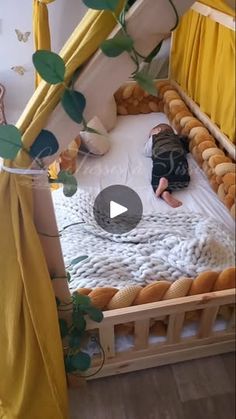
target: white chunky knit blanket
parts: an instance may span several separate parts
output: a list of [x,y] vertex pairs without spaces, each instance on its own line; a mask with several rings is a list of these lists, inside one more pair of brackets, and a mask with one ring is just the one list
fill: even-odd
[[[71,275],[70,286],[72,290],[81,287],[89,287],[110,286],[120,288],[130,284],[144,285],[158,279],[165,279],[173,281],[182,276],[195,277],[200,273],[207,270],[222,270],[234,264],[235,258],[233,237],[227,229],[215,220],[200,214],[181,211],[144,215],[138,226],[130,232],[121,235],[108,233],[99,227],[96,223],[93,216],[93,198],[89,195],[78,191],[72,198],[67,198],[60,194],[55,194],[54,199],[55,210],[60,231],[67,224],[81,222],[81,224],[70,227],[62,231],[61,242],[66,266]],[[77,263],[70,265],[71,261],[81,256],[89,256]]]

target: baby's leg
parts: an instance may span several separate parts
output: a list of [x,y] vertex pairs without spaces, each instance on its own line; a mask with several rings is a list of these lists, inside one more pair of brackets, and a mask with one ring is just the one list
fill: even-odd
[[158,186],[155,192],[155,193],[157,197],[160,197],[163,192],[167,189],[168,185],[168,180],[166,178],[162,177],[159,182]]
[[169,205],[174,208],[176,208],[182,205],[182,202],[174,198],[170,193],[171,192],[165,191],[161,194],[161,198]]

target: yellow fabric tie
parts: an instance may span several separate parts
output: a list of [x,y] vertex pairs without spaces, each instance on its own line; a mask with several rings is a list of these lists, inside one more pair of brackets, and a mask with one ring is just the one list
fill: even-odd
[[[0,418],[9,419],[17,418],[22,419],[34,419],[49,418],[64,419],[68,418],[66,385],[61,338],[59,331],[55,297],[41,245],[33,220],[32,183],[31,177],[3,172],[0,176],[0,256],[1,278],[0,332]],[[77,68],[89,59],[116,24],[114,17],[108,12],[89,11],[60,52],[66,64],[66,76],[68,80]],[[42,81],[38,87],[17,124],[23,135],[23,142],[25,147],[29,147],[46,123],[47,119],[59,101],[63,86],[50,86]],[[20,152],[14,162],[15,167],[22,168],[30,166],[31,160],[26,152]],[[11,166],[13,162],[5,161],[4,166]]]

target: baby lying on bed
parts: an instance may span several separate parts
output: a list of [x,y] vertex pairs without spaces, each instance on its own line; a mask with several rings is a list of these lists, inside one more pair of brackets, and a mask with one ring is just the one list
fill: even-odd
[[171,127],[167,124],[160,124],[151,129],[149,136],[149,138],[145,146],[145,155],[148,157],[152,157],[153,164],[152,173],[152,186],[156,196],[161,198],[169,205],[174,208],[181,206],[183,204],[171,195],[171,192],[179,190],[188,186],[190,179],[188,171],[188,164],[186,156],[188,152],[188,141],[187,137],[176,135]]

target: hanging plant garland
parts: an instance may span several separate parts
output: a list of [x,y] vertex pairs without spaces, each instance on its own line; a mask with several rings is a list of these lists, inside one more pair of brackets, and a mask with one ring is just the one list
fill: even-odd
[[[74,292],[71,299],[72,309],[70,325],[65,319],[59,318],[59,324],[61,336],[64,341],[65,338],[66,346],[66,353],[64,358],[66,373],[85,372],[91,365],[91,357],[86,353],[81,350],[81,347],[87,334],[86,329],[86,318],[87,314],[93,321],[100,323],[103,319],[103,315],[102,311],[93,306],[91,300],[88,296]],[[59,312],[64,310],[64,305],[57,297],[57,306]]]

